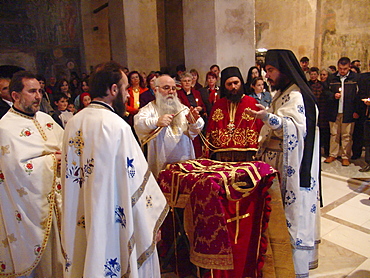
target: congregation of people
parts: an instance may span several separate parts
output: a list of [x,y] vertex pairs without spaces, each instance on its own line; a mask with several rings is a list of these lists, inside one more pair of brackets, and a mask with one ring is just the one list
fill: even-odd
[[[321,69],[310,65],[309,59],[303,56],[299,61],[290,50],[270,50],[266,53],[264,66],[259,63],[243,74],[238,67],[230,66],[222,69],[217,65],[211,65],[202,82],[197,69],[187,70],[185,65],[178,65],[174,76],[154,70],[148,74],[136,70],[132,71],[113,61],[97,65],[88,77],[72,73],[70,79],[50,77],[46,80],[44,76],[22,71],[15,73],[12,78],[0,77],[0,144],[2,152],[0,159],[0,236],[2,242],[0,257],[0,277],[56,277],[160,277],[159,257],[156,244],[161,240],[161,227],[169,211],[166,199],[157,182],[158,175],[168,164],[203,158],[224,162],[242,162],[263,161],[281,173],[268,190],[272,200],[268,240],[264,262],[258,265],[255,277],[309,277],[309,270],[318,266],[320,187],[320,157],[325,156],[325,164],[339,159],[344,167],[361,157],[364,147],[366,165],[359,171],[370,172],[370,73],[360,73],[360,61],[342,57],[336,65]],[[246,277],[243,273],[215,267],[215,271],[207,272],[203,277]]]

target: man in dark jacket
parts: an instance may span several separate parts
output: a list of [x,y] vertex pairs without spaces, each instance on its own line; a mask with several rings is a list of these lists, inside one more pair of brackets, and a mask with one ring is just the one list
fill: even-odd
[[340,154],[342,158],[342,165],[347,166],[350,164],[349,159],[351,157],[352,137],[355,119],[359,118],[358,110],[361,104],[361,101],[358,94],[357,78],[357,74],[350,70],[350,61],[348,57],[343,57],[338,60],[338,70],[334,75],[330,82],[329,89],[327,92],[328,102],[328,118],[330,126],[330,146],[329,157],[323,162],[328,163],[333,162]]

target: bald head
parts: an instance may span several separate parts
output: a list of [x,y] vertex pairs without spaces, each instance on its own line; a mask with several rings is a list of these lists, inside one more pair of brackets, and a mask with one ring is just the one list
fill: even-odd
[[165,96],[175,95],[176,93],[176,86],[175,82],[170,76],[166,75],[162,75],[156,79],[156,92],[160,93],[161,95],[167,97]]

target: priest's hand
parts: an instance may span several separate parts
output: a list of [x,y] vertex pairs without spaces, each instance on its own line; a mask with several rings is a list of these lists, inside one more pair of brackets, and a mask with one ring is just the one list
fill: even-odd
[[54,154],[57,161],[57,164],[59,168],[61,164],[61,151],[56,151]]
[[173,119],[173,115],[169,114],[165,114],[158,118],[157,125],[159,127],[166,127],[170,125]]
[[196,109],[198,108],[190,107],[190,111],[189,112],[186,116],[187,121],[191,124],[192,124],[196,123],[199,118],[200,118],[199,111]]
[[249,115],[263,120],[267,115],[268,113],[266,109],[263,105],[259,104],[255,104],[257,105],[255,106],[261,110],[256,111],[256,110],[249,109],[245,110]]

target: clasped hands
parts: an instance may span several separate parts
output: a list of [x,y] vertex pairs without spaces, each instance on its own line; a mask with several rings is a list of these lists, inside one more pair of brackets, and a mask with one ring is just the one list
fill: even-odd
[[[190,107],[189,113],[186,116],[187,121],[191,124],[195,123],[199,118],[200,116],[198,107],[194,108],[195,107]],[[165,114],[158,118],[157,125],[159,127],[166,127],[170,125],[174,117],[174,115],[170,114]]]

